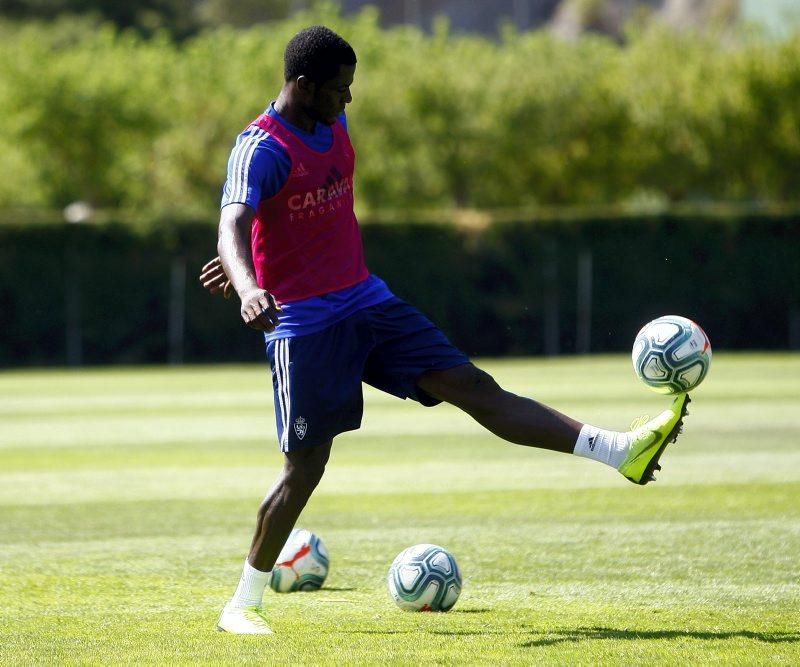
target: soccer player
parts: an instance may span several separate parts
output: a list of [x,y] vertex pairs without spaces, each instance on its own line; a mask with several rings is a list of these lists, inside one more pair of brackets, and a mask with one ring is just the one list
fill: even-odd
[[512,443],[570,453],[609,464],[637,485],[650,482],[664,448],[678,436],[689,399],[687,394],[679,395],[668,410],[633,431],[615,432],[580,423],[540,403],[503,390],[490,375],[476,367],[418,310],[393,295],[385,283],[366,268],[353,202],[354,151],[349,139],[345,114],[356,69],[356,54],[344,39],[325,27],[313,26],[295,35],[285,48],[285,82],[276,100],[238,136],[230,157],[219,223],[218,256],[204,267],[200,282],[213,293],[238,293],[243,323],[263,332],[272,373],[278,442],[285,458],[283,469],[258,510],[256,529],[238,587],[219,618],[218,629],[234,633],[271,633],[261,600],[277,556],[325,470],[334,437],[360,427],[363,405],[361,381],[399,397],[432,406],[444,401],[459,407],[496,435]]

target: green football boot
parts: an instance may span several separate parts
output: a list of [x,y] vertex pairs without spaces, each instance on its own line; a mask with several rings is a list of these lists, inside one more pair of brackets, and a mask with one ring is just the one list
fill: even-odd
[[273,632],[267,623],[263,610],[259,607],[255,607],[239,608],[226,605],[222,612],[217,624],[217,630],[235,634],[272,634]]
[[648,421],[632,430],[629,453],[618,469],[620,473],[632,482],[641,485],[655,480],[654,472],[661,469],[659,459],[667,445],[675,441],[682,429],[684,415],[688,414],[687,407],[690,399],[688,394],[680,394],[674,400],[670,408],[653,419]]

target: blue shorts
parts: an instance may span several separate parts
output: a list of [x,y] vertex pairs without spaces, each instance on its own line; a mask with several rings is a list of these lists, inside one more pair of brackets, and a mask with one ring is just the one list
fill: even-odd
[[359,429],[363,411],[362,381],[403,399],[411,398],[426,406],[433,406],[440,402],[418,388],[415,381],[427,370],[443,370],[469,363],[469,359],[453,345],[435,325],[410,304],[394,297],[380,303],[366,307],[317,333],[268,341],[267,354],[272,371],[277,431],[281,451],[287,452],[323,444],[342,432]]

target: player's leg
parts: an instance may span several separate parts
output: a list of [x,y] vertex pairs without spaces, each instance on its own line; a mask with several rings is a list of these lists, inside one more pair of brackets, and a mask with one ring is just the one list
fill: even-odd
[[452,345],[440,330],[415,308],[399,299],[392,299],[366,310],[367,320],[376,343],[365,366],[364,380],[382,390],[400,397],[413,399],[429,407],[445,400],[463,409],[493,433],[511,442],[584,456],[611,465],[634,483],[645,484],[649,482],[665,447],[677,437],[688,400],[686,395],[679,396],[668,410],[633,431],[616,432],[581,423],[537,401],[516,395],[503,389],[488,374],[474,366],[465,355]]
[[297,519],[322,478],[330,453],[332,440],[322,445],[308,449],[286,453],[283,470],[258,509],[256,527],[247,561],[255,568],[262,571],[271,570]]
[[261,606],[262,596],[271,576],[271,570],[296,521],[323,475],[334,436],[359,427],[363,409],[361,373],[369,348],[363,349],[366,331],[357,318],[349,318],[322,331],[309,335],[272,341],[266,346],[272,372],[277,433],[284,460],[283,470],[259,508],[256,529],[236,594],[226,606],[218,624],[219,629],[239,633],[265,633],[269,631]]
[[453,346],[440,330],[414,307],[399,299],[393,299],[368,309],[368,318],[376,343],[365,368],[364,380],[382,390],[403,398],[410,398],[430,407],[444,400],[460,407],[491,431],[511,442],[567,452],[571,452],[583,425],[535,401],[515,395],[501,388],[490,375],[476,368],[462,352]]
[[258,509],[256,528],[249,553],[235,593],[222,612],[218,624],[220,630],[242,634],[266,634],[270,632],[262,608],[262,598],[279,554],[297,520],[323,475],[329,457],[332,441],[316,447],[285,453],[284,468]]
[[453,404],[469,414],[482,425],[496,435],[512,443],[571,453],[582,428],[583,424],[537,401],[514,394],[502,388],[491,375],[469,363],[448,369],[427,371],[417,379],[417,385],[424,391],[438,400]]
[[659,458],[668,444],[678,437],[689,400],[688,395],[678,395],[671,407],[652,420],[647,421],[634,430],[623,432],[611,431],[578,422],[534,400],[518,396],[501,388],[489,374],[470,363],[447,369],[426,371],[418,377],[417,384],[422,391],[439,400],[448,402],[462,409],[493,433],[510,442],[574,454],[602,462],[613,467],[634,483],[645,484],[654,479],[653,472],[659,469]]

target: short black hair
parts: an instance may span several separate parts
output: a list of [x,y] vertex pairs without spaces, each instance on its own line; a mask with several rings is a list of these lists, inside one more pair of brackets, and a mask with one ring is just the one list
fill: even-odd
[[306,76],[316,83],[322,83],[336,76],[341,65],[356,65],[356,56],[354,50],[341,36],[324,26],[312,26],[297,33],[287,44],[284,56],[284,73],[285,81],[289,81],[302,75]]

